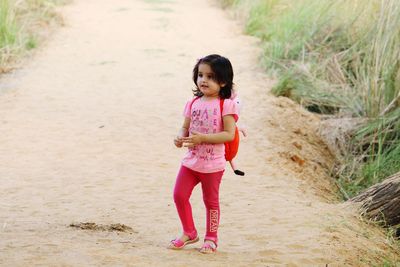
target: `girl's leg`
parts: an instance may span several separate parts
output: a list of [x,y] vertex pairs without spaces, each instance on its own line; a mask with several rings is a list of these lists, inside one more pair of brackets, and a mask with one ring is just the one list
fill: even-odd
[[219,171],[221,172],[203,174],[202,173],[200,177],[202,185],[203,197],[204,203],[206,207],[206,231],[205,240],[210,240],[217,244],[218,240],[217,234],[219,223],[220,217],[219,194],[219,188],[222,177],[224,171]]
[[195,172],[182,165],[177,176],[176,182],[174,190],[174,201],[182,224],[184,233],[186,235],[191,239],[197,238],[197,232],[194,224],[191,205],[189,201],[193,188],[201,181],[195,176]]

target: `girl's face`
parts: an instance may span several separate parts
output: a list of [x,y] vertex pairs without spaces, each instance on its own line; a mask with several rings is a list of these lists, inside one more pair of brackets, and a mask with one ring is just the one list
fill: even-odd
[[219,96],[219,92],[221,88],[221,87],[225,85],[223,84],[218,83],[215,79],[215,75],[211,68],[208,64],[205,64],[201,63],[198,68],[197,85],[200,90],[203,94],[204,96],[209,97],[217,97]]

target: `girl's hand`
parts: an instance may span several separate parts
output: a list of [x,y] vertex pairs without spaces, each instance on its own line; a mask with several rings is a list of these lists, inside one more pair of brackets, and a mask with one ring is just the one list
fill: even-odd
[[182,140],[184,144],[185,147],[187,147],[191,148],[197,145],[202,143],[204,138],[204,135],[198,132],[193,131],[193,132],[190,133],[193,134],[189,137],[183,137]]
[[182,137],[178,136],[176,136],[174,140],[174,143],[176,147],[181,148],[183,146],[183,142]]

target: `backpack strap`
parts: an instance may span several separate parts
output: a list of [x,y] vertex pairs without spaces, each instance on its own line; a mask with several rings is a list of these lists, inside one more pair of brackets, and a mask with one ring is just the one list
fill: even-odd
[[220,109],[222,122],[223,124],[223,116],[222,114],[223,110],[224,100],[222,97],[220,100]]

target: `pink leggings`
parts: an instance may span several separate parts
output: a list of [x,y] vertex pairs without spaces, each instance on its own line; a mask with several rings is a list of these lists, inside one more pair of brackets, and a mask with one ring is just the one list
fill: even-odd
[[194,224],[192,213],[192,209],[189,200],[193,189],[200,181],[202,186],[203,198],[207,213],[206,220],[206,232],[205,239],[214,241],[216,244],[218,241],[217,232],[220,218],[219,195],[219,187],[224,171],[221,171],[213,173],[202,173],[194,171],[182,165],[177,176],[174,192],[174,200],[182,225],[184,234],[189,236],[192,239],[197,236],[197,231]]

